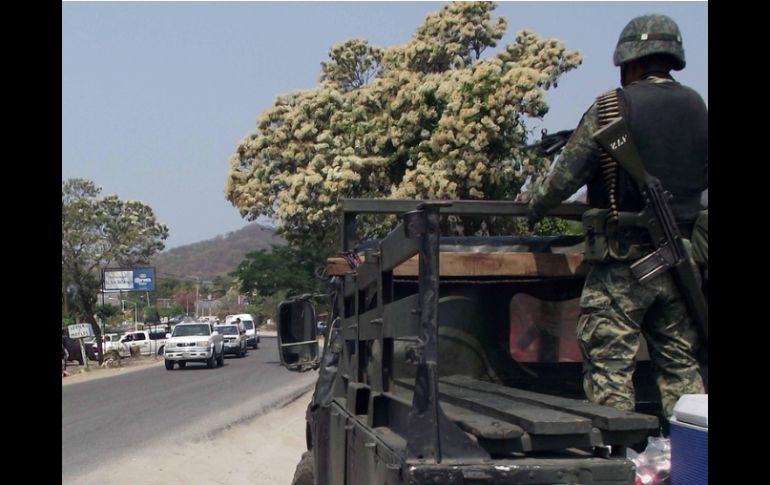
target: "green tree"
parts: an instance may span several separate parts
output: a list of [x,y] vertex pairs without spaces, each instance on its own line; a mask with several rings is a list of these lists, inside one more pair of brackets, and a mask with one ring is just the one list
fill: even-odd
[[156,324],[160,323],[160,314],[158,309],[154,306],[146,306],[143,311],[143,321],[152,324]]
[[233,277],[229,276],[218,275],[213,278],[212,285],[212,294],[213,298],[221,298],[227,292],[231,285]]
[[108,304],[103,305],[97,305],[96,311],[96,315],[101,319],[106,321],[122,313],[120,311],[116,306]]
[[279,292],[284,291],[290,296],[295,294],[308,293],[323,291],[323,283],[314,275],[319,264],[323,264],[326,254],[306,247],[282,246],[273,246],[271,251],[261,250],[248,253],[235,271],[230,274],[236,278],[238,288],[241,293],[264,298],[274,295]]
[[[130,267],[147,264],[152,256],[164,248],[163,240],[168,237],[168,227],[156,221],[152,208],[139,201],[123,201],[113,194],[99,199],[100,189],[92,181],[77,178],[62,181],[62,289],[72,295],[73,310],[81,320],[92,324],[97,337],[101,337],[101,330],[94,319],[100,280],[100,269],[112,266]],[[99,359],[102,360],[102,349],[99,343]]]
[[[545,39],[525,29],[497,54],[482,57],[486,50],[497,46],[508,25],[504,18],[493,21],[494,2],[455,2],[428,16],[407,44],[390,47],[371,47],[365,39],[354,39],[332,47],[327,62],[323,63],[319,87],[278,97],[273,107],[261,114],[255,130],[240,143],[231,159],[225,197],[250,221],[261,215],[279,218],[282,234],[295,246],[329,245],[337,235],[339,199],[343,197],[513,200],[526,180],[546,173],[549,163],[536,153],[522,151],[531,130],[526,127],[527,118],[542,118],[548,111],[544,92],[555,85],[562,74],[580,65],[582,55],[555,39]],[[468,234],[487,224],[490,233],[505,233],[512,228],[491,220],[464,222]],[[369,234],[382,233],[389,225],[369,225]]]
[[281,290],[269,296],[256,295],[251,298],[250,303],[245,309],[245,313],[250,313],[256,316],[261,325],[265,324],[269,318],[275,319],[277,308],[280,303],[288,297],[286,290]]
[[174,294],[179,288],[182,282],[179,279],[167,277],[159,278],[158,283],[156,286],[156,294],[155,292],[157,298],[172,298]]

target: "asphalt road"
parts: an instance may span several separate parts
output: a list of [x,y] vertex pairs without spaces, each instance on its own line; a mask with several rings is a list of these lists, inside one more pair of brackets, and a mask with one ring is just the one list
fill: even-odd
[[138,451],[151,444],[173,451],[174,447],[188,441],[198,441],[215,435],[233,424],[250,419],[288,402],[311,387],[317,377],[317,372],[295,373],[280,366],[275,339],[263,336],[258,350],[250,349],[247,357],[226,356],[223,368],[207,369],[204,364],[189,364],[186,368],[167,371],[162,364],[125,374],[62,386],[62,482],[69,481],[97,466],[103,466],[129,453]]

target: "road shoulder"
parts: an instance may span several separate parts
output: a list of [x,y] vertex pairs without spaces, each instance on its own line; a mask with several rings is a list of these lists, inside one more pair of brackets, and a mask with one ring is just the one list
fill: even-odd
[[89,369],[85,371],[85,366],[75,365],[68,364],[67,368],[68,376],[62,378],[62,386],[104,378],[111,377],[141,370],[154,366],[162,365],[165,360],[161,357],[154,357],[147,357],[128,359],[123,359],[120,367],[100,367],[98,362],[89,362]]
[[159,446],[143,449],[141,453],[115,461],[87,475],[79,477],[74,483],[81,485],[99,484],[110,485],[126,485],[138,483],[152,485],[199,483],[213,483],[229,485],[285,485],[291,482],[296,465],[306,448],[305,437],[305,412],[312,395],[312,391],[306,391],[287,404],[246,422],[229,427],[206,439],[181,443],[177,446]]

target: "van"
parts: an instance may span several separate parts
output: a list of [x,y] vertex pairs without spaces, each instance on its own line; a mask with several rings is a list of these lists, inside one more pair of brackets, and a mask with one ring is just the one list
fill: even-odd
[[247,341],[247,345],[257,350],[260,340],[259,333],[256,324],[256,320],[252,314],[236,314],[234,315],[227,315],[225,319],[225,324],[233,323],[236,319],[240,318],[242,326],[246,333]]

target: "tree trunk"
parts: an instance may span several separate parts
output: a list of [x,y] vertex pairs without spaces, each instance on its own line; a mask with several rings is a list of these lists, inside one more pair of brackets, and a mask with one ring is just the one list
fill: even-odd
[[[80,308],[83,313],[83,319],[92,325],[96,339],[97,347],[97,359],[100,366],[103,362],[102,336],[101,329],[97,323],[95,317],[96,304],[83,286],[80,286],[80,290],[78,293],[78,298],[80,301]],[[89,358],[85,354],[84,359]]]

